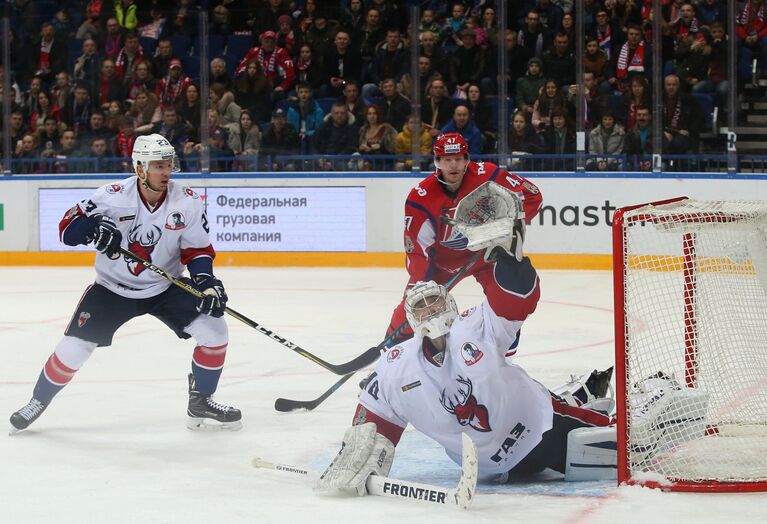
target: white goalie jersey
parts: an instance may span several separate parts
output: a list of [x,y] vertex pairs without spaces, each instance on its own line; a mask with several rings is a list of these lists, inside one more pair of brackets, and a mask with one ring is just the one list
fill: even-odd
[[[60,235],[62,239],[67,227],[79,216],[90,216],[100,214],[111,218],[122,233],[122,247],[166,270],[171,276],[180,277],[186,264],[198,257],[215,257],[209,238],[209,228],[202,199],[191,189],[170,180],[165,194],[155,207],[150,206],[140,194],[137,177],[133,176],[116,183],[108,184],[97,189],[90,199],[84,200],[68,211],[60,225]],[[157,295],[169,287],[170,281],[123,256],[113,261],[101,252],[96,255],[96,282],[121,296],[132,298],[145,298]]]
[[520,367],[510,362],[505,355],[514,343],[522,323],[497,316],[486,299],[481,305],[459,314],[447,337],[447,347],[442,365],[438,366],[428,360],[422,349],[423,337],[417,336],[387,350],[379,361],[374,374],[358,398],[362,407],[403,428],[409,423],[444,447],[451,460],[461,464],[461,433],[467,433],[477,446],[480,472],[487,474],[508,472],[541,441],[543,433],[552,427],[553,413],[551,394],[543,385],[534,380]]

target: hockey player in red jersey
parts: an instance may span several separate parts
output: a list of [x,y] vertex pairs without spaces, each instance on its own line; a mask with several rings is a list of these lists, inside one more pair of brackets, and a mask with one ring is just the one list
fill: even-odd
[[[514,220],[513,230],[500,233],[501,237],[488,239],[488,253],[496,244],[521,259],[525,227],[540,210],[542,203],[540,191],[534,184],[491,163],[470,161],[467,142],[459,133],[446,133],[438,137],[434,145],[434,161],[437,168],[434,173],[422,181],[410,192],[405,204],[404,244],[407,258],[406,265],[410,278],[406,289],[418,281],[432,280],[443,285],[470,260],[474,253],[465,247],[465,237],[450,224],[458,204],[471,193],[487,182],[493,182],[511,190],[518,197],[520,213]],[[517,320],[523,320],[535,310],[539,296],[539,285],[537,277],[533,283],[518,283],[507,296]],[[461,278],[472,275],[485,289],[492,277],[492,267],[487,256],[473,265]],[[406,321],[403,300],[394,311],[387,333],[390,334]],[[402,340],[413,335],[408,328],[397,340]]]
[[[183,339],[192,337],[196,340],[189,376],[188,428],[193,429],[219,428],[235,430],[241,428],[241,411],[212,400],[224,363],[228,342],[228,328],[223,316],[227,298],[222,282],[214,276],[212,263],[215,253],[209,239],[209,228],[202,199],[192,190],[170,179],[178,164],[174,148],[161,134],[137,137],[132,154],[135,176],[103,186],[95,191],[91,198],[78,203],[65,214],[60,224],[60,239],[67,245],[92,244],[98,252],[95,263],[96,279],[85,291],[62,338],[45,364],[36,384],[30,401],[11,416],[12,432],[24,430],[41,415],[58,392],[66,386],[97,347],[111,345],[113,335],[124,323],[137,316],[149,314],[159,319]],[[203,294],[203,298],[197,298],[119,253],[122,247],[163,268],[174,277],[181,278],[185,266],[189,272],[191,284]]]

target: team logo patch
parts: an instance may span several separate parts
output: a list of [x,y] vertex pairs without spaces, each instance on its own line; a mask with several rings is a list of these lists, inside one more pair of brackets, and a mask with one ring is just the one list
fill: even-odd
[[405,385],[401,387],[402,392],[406,392],[410,390],[418,387],[422,385],[420,381],[416,381],[409,384]]
[[188,196],[194,199],[198,199],[200,197],[199,196],[195,191],[190,188],[185,186],[183,189],[184,193]]
[[392,362],[400,357],[402,353],[402,349],[400,346],[396,346],[393,348],[388,352],[387,359],[388,362]]
[[79,206],[75,205],[67,211],[64,217],[67,221],[78,215],[79,211]]
[[111,184],[106,187],[106,192],[110,194],[114,194],[119,193],[123,191],[123,186],[119,184]]
[[[131,229],[128,235],[128,244],[127,249],[140,257],[146,261],[151,262],[151,255],[159,241],[162,235],[162,231],[157,225],[152,225],[148,231],[143,231],[142,225],[138,224]],[[138,276],[145,270],[145,266],[126,257],[125,260],[131,274]]]
[[466,318],[472,315],[476,310],[476,306],[473,307],[464,311],[460,313],[460,317],[465,318]]
[[360,425],[365,423],[367,417],[367,413],[366,409],[362,406],[360,406],[356,415],[352,423],[353,426]]
[[539,194],[539,189],[529,181],[525,181],[522,185],[529,190],[532,194],[536,195]]
[[467,342],[462,346],[461,351],[462,356],[468,367],[478,362],[483,356],[483,352],[478,349],[476,345],[470,342]]
[[174,211],[166,217],[165,229],[174,230],[178,230],[186,228],[185,218],[182,212]]
[[472,395],[473,385],[470,379],[464,378],[459,375],[456,379],[458,386],[443,389],[440,398],[441,403],[444,409],[455,416],[460,425],[464,426],[468,426],[480,432],[488,432],[492,431],[487,408],[483,405],[478,403],[477,399]]
[[412,253],[414,250],[414,244],[412,240],[407,234],[404,238],[405,250],[406,253]]
[[82,312],[79,314],[78,321],[78,327],[81,328],[86,324],[88,320],[91,316],[90,313],[86,312]]

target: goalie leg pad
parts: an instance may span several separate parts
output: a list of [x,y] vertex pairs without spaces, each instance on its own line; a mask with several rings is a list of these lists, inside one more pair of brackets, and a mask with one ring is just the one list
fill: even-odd
[[615,480],[617,476],[617,435],[615,426],[604,427],[578,428],[569,432],[567,443],[567,459],[565,473],[565,481]]
[[629,401],[631,405],[631,452],[632,462],[648,461],[680,444],[703,437],[706,431],[707,415],[709,400],[709,394],[697,388],[688,388],[681,385],[672,377],[659,373],[655,376],[646,379],[634,387],[629,395]]
[[370,422],[348,428],[344,436],[341,449],[333,461],[323,473],[313,489],[326,492],[337,490],[362,496],[366,493],[366,479],[371,475],[387,476],[393,463],[395,447],[391,441],[377,432],[377,427],[375,423]]

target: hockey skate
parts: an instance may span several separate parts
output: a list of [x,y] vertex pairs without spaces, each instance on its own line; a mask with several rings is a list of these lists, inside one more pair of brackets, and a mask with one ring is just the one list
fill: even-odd
[[189,388],[189,400],[187,414],[188,414],[187,427],[192,430],[215,430],[224,429],[234,431],[241,429],[242,427],[240,410],[219,403],[213,400],[211,396],[206,396],[195,390],[195,383],[193,374],[188,374]]
[[688,388],[681,385],[671,376],[660,372],[632,386],[629,396],[631,419],[631,463],[639,464],[651,460],[660,454],[664,453],[683,443],[704,437],[706,429],[706,417],[709,399],[709,394],[696,388]]
[[570,381],[550,390],[555,394],[566,400],[570,405],[593,409],[611,415],[615,412],[615,406],[614,393],[610,382],[613,371],[613,366],[603,371],[595,370],[580,377],[574,375],[570,375]]
[[43,413],[47,406],[35,398],[33,397],[26,405],[11,415],[10,422],[13,426],[8,434],[12,435],[26,429],[34,421]]

